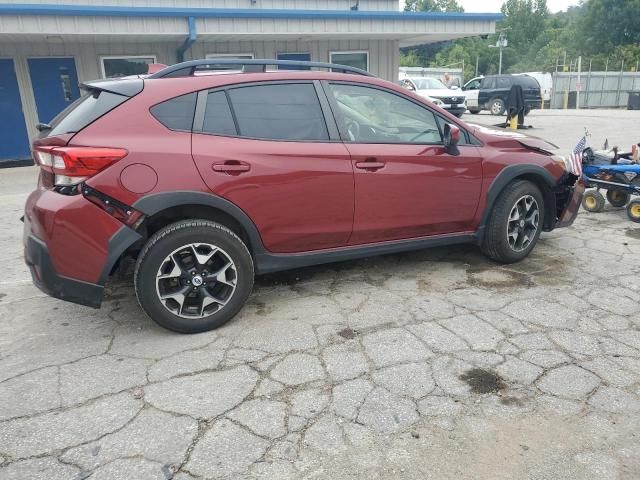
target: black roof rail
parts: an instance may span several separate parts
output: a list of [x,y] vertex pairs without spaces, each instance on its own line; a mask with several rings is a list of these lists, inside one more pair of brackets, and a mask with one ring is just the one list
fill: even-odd
[[266,72],[268,66],[289,67],[297,67],[320,68],[330,70],[367,76],[375,76],[371,73],[361,69],[349,66],[337,64],[317,62],[292,60],[254,59],[247,60],[241,59],[220,59],[212,58],[210,59],[193,60],[176,64],[163,69],[146,78],[152,79],[178,77],[193,76],[196,71],[216,70],[216,66],[241,66],[243,72]]

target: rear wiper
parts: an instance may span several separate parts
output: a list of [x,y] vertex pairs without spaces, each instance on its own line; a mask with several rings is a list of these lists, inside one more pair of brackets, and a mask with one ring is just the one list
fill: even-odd
[[45,123],[39,123],[36,125],[36,129],[41,132],[47,130],[51,130],[52,128],[49,124]]

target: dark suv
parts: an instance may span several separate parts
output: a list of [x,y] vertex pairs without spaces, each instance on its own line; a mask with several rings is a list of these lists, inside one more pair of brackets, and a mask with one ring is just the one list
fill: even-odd
[[[491,75],[482,78],[475,79],[467,83],[463,88],[467,94],[467,100],[469,112],[475,114],[482,110],[488,110],[494,115],[501,115],[505,114],[508,95],[513,85],[518,85],[522,86],[526,107],[525,115],[531,110],[540,108],[542,100],[542,94],[540,85],[536,79],[527,75]],[[470,97],[468,92],[472,90],[478,90],[477,95],[477,103]]]
[[[367,256],[469,242],[477,244],[488,256],[500,262],[516,262],[531,252],[541,232],[573,223],[584,189],[564,158],[553,155],[547,142],[518,134],[499,134],[466,124],[406,89],[351,67],[295,61],[248,60],[240,71],[213,72],[206,60],[180,63],[149,76],[92,82],[83,86],[88,93],[46,126],[33,146],[34,157],[41,169],[37,188],[27,199],[24,221],[25,258],[36,285],[51,296],[99,308],[106,281],[120,263],[135,259],[134,287],[143,310],[163,327],[182,332],[197,332],[221,326],[239,311],[250,294],[256,274]],[[289,66],[303,66],[314,70],[283,70]],[[267,71],[274,64],[281,69]]]

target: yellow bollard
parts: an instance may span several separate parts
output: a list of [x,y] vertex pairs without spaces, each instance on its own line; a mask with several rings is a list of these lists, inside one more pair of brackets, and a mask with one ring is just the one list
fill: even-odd
[[569,93],[570,92],[566,91],[564,92],[563,105],[563,109],[568,109]]
[[517,130],[518,128],[518,117],[517,115],[512,117],[508,120],[508,125],[510,129]]

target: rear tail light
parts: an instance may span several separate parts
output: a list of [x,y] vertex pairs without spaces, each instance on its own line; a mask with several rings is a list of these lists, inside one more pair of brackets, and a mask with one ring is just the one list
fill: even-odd
[[116,148],[92,147],[61,147],[39,146],[34,149],[34,159],[42,169],[51,172],[55,175],[55,185],[64,186],[74,185],[82,182],[124,157],[128,154],[127,150]]

